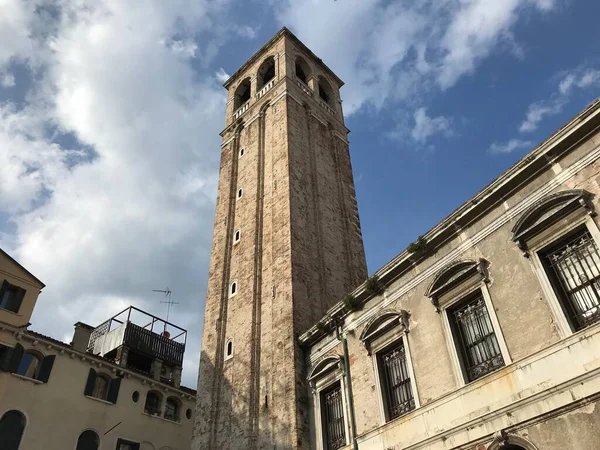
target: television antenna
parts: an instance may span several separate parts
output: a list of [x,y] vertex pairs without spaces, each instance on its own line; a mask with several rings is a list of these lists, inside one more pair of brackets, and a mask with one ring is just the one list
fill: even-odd
[[[170,309],[172,305],[176,305],[179,304],[179,303],[172,300],[172,291],[168,288],[170,287],[167,287],[163,290],[151,290],[154,292],[163,293],[165,294],[164,298],[166,299],[160,302],[162,304],[167,304],[167,311],[166,320],[168,323],[170,313]],[[166,322],[164,326],[164,327],[166,331]]]

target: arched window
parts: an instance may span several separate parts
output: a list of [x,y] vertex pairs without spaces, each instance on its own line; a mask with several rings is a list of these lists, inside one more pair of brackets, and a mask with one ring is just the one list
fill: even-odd
[[36,353],[31,351],[26,351],[21,358],[18,369],[16,373],[20,375],[28,377],[28,378],[37,379],[41,365],[41,362],[43,358]]
[[318,87],[319,89],[319,97],[326,103],[330,106],[332,106],[333,94],[332,88],[327,80],[323,77],[319,77]]
[[56,355],[49,355],[45,357],[39,353],[31,350],[26,351],[21,344],[17,343],[14,348],[5,351],[3,356],[4,360],[4,369],[6,372],[13,373],[26,377],[37,380],[44,383],[48,382],[53,366]]
[[263,62],[258,71],[257,76],[257,90],[259,90],[263,87],[270,81],[275,78],[275,63],[273,57],[269,57]]
[[78,438],[76,450],[98,450],[100,442],[99,435],[95,431],[91,430],[86,430],[80,434],[79,438]]
[[159,393],[154,391],[149,391],[147,394],[144,409],[145,412],[152,415],[160,415],[160,409],[161,397]]
[[108,401],[113,404],[117,402],[121,382],[122,378],[119,377],[113,378],[106,374],[98,373],[92,368],[90,368],[84,392],[84,395]]
[[230,288],[230,296],[232,296],[236,294],[237,290],[237,284],[236,282],[232,282]]
[[106,400],[108,392],[108,388],[110,383],[110,378],[103,374],[98,374],[96,378],[93,391],[91,396],[101,399]]
[[231,340],[227,342],[226,349],[226,358],[228,358],[232,356],[233,352],[233,344]]
[[0,449],[5,450],[18,450],[26,423],[25,416],[20,411],[10,410],[4,414],[0,420]]
[[180,404],[178,400],[174,397],[170,397],[166,399],[164,417],[169,420],[175,421],[179,421]]
[[241,82],[237,88],[234,95],[234,110],[238,109],[250,99],[251,87],[251,83],[250,78],[247,78]]
[[303,58],[297,57],[295,61],[295,73],[297,78],[304,83],[308,85],[308,77],[311,73],[308,65]]

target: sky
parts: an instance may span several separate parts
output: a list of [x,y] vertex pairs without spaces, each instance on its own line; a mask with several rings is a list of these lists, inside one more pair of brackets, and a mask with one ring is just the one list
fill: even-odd
[[0,0],[0,246],[48,285],[41,292],[30,328],[70,343],[74,322],[100,323],[131,304],[163,317],[167,314],[162,295],[151,290],[170,288],[175,302],[169,319],[189,332],[182,382],[193,388],[196,384],[210,252],[226,92],[220,84],[285,24],[346,82],[341,92],[349,137],[364,241],[370,274],[378,269],[522,157],[600,95],[599,1],[589,0],[129,0]]

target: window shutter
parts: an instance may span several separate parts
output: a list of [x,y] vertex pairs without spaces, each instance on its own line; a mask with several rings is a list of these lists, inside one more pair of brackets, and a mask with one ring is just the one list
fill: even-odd
[[15,373],[17,372],[24,352],[24,348],[21,344],[17,343],[13,349],[12,354],[8,363],[6,372]]
[[96,371],[93,369],[91,367],[89,373],[84,392],[84,395],[91,396],[93,393],[95,385],[96,379]]
[[43,383],[47,383],[55,360],[55,355],[49,355],[42,360],[39,372],[37,379]]
[[109,385],[107,397],[107,401],[108,401],[114,404],[117,402],[118,395],[120,387],[121,381],[122,379],[117,377],[117,378],[112,379]]

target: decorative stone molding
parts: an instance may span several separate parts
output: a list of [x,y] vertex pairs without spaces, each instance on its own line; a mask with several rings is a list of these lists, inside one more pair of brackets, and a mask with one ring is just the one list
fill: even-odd
[[339,355],[326,355],[318,360],[309,370],[309,374],[307,379],[312,389],[315,390],[317,380],[326,376],[327,374],[338,371],[343,373],[343,358]]
[[369,355],[371,354],[371,342],[378,337],[394,328],[399,327],[401,332],[409,333],[409,313],[404,310],[397,311],[391,310],[384,310],[376,316],[370,319],[365,326],[359,338]]
[[526,450],[539,450],[536,446],[527,439],[523,437],[513,433],[508,432],[505,430],[500,430],[495,432],[493,436],[493,440],[489,446],[488,446],[487,450],[502,450],[511,446],[518,446]]
[[588,192],[584,190],[567,190],[545,196],[536,202],[521,215],[512,229],[513,235],[512,239],[523,252],[524,256],[529,257],[529,251],[527,245],[528,240],[550,226],[576,210],[581,209],[587,214],[593,217],[596,215],[591,200],[592,195]]
[[438,313],[440,312],[439,298],[443,293],[447,292],[458,285],[465,280],[473,276],[479,276],[483,282],[489,283],[489,262],[482,257],[477,260],[460,260],[452,262],[443,267],[434,277],[426,291],[426,296],[430,298],[433,305]]

